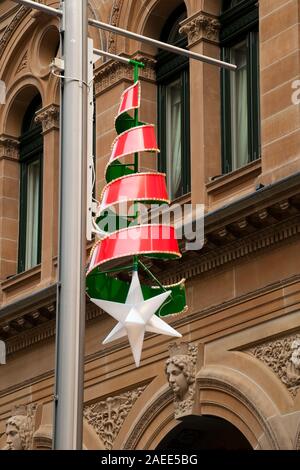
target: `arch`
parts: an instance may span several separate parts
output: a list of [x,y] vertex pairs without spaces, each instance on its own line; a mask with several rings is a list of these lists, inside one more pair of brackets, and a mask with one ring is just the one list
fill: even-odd
[[18,138],[21,132],[23,117],[28,106],[34,97],[39,93],[44,103],[42,91],[39,80],[31,76],[19,78],[14,85],[9,91],[7,98],[7,103],[4,110],[2,119],[0,121],[0,127],[1,133]]
[[[217,417],[229,422],[243,435],[254,449],[292,449],[292,444],[288,435],[279,419],[273,430],[272,423],[274,416],[281,416],[273,402],[261,388],[247,376],[236,370],[225,367],[209,366],[201,370],[196,379],[197,389],[196,398],[196,407],[200,415]],[[128,419],[124,424],[126,428],[126,437],[123,449],[155,449],[163,439],[178,423],[174,418],[173,394],[167,385],[154,392],[154,381],[152,387],[152,398],[147,402],[135,404],[132,416],[137,417],[129,423]]]
[[[163,26],[170,15],[180,4],[185,4],[187,9],[187,15],[190,15],[190,4],[189,0],[173,0],[172,5],[164,0],[150,0],[146,6],[140,2],[131,2],[130,7],[124,3],[120,4],[121,0],[115,0],[115,8],[117,8],[117,2],[119,2],[119,6],[118,7],[120,11],[118,18],[119,18],[117,25],[123,28],[151,37],[155,39],[159,39]],[[117,37],[117,49],[119,53],[121,50],[129,54],[131,54],[137,50],[154,55],[157,53],[157,48],[141,43],[136,48],[136,43],[133,43],[129,40],[121,37]]]
[[158,445],[157,450],[164,451],[170,449],[185,450],[253,450],[249,442],[241,432],[227,420],[217,417],[200,415],[202,416],[192,416],[187,420],[180,422]]
[[294,449],[296,450],[300,450],[300,423],[299,425],[296,433],[296,437],[294,443]]
[[5,43],[0,44],[5,52],[0,58],[0,66],[2,78],[6,84],[6,105],[2,107],[2,112],[0,118],[0,132],[13,137],[18,137],[25,108],[37,93],[41,94],[43,106],[59,102],[59,80],[55,77],[49,76],[50,72],[48,64],[57,52],[59,40],[58,19],[41,14],[33,14],[27,8],[21,7],[8,26],[5,38]]
[[[89,37],[93,39],[94,47],[98,49],[107,50],[106,43],[106,37],[105,32],[101,29],[100,29],[93,27],[89,27],[88,32]],[[97,8],[93,1],[89,0],[88,5],[88,14],[89,18],[90,18],[101,21],[101,19],[98,14]]]

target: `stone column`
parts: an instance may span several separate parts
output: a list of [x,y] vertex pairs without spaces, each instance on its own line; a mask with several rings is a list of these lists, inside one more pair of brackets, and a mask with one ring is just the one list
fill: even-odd
[[56,272],[54,264],[54,259],[57,255],[58,239],[58,214],[59,166],[59,106],[52,104],[41,109],[36,116],[36,122],[42,123],[43,145],[43,197],[42,220],[42,245],[41,268],[41,286],[52,284],[56,277]]
[[[206,203],[206,191],[205,184],[210,177],[221,173],[220,107],[220,71],[219,67],[194,60],[190,60],[190,91],[191,147],[191,177],[192,203]],[[188,48],[193,52],[216,58],[221,57],[218,43],[220,24],[217,16],[218,12],[209,12],[201,10],[191,16],[182,22],[180,33],[188,35]]]
[[0,201],[1,205],[0,232],[0,279],[3,280],[12,275],[17,274],[18,245],[19,223],[19,180],[20,176],[19,165],[19,142],[15,138],[2,134],[0,137]]

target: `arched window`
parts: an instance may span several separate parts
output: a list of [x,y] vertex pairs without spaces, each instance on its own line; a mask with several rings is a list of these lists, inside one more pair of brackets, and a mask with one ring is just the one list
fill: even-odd
[[19,246],[19,254],[18,271],[21,272],[35,266],[40,263],[41,257],[41,232],[42,210],[42,177],[43,145],[42,130],[41,125],[35,122],[35,112],[41,108],[41,99],[39,94],[32,101],[27,110],[24,117],[20,139],[20,181]]
[[220,36],[222,56],[223,60],[236,64],[238,68],[236,72],[222,70],[221,74],[222,94],[222,140],[223,172],[227,173],[243,166],[260,157],[260,117],[259,94],[259,67],[258,2],[254,0],[224,0],[221,17],[221,31]]
[[[180,56],[164,51],[160,51],[157,56],[158,105],[158,133],[160,149],[161,150],[159,164],[160,170],[166,172],[168,188],[170,199],[175,199],[189,192],[190,190],[190,146],[189,111],[189,62],[188,58]],[[161,40],[178,46],[183,48],[187,46],[187,38],[182,36],[179,32],[180,22],[186,18],[186,9],[184,4],[174,11],[167,21],[161,35]]]

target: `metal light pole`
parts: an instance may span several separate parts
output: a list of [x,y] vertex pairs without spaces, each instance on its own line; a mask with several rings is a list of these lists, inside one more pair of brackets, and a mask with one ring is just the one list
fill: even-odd
[[87,0],[64,0],[63,4],[62,43],[64,63],[64,80],[62,80],[62,99],[61,182],[59,265],[59,283],[56,346],[56,382],[55,397],[54,450],[73,450],[82,448],[83,392],[85,313],[86,214],[87,110],[87,94],[88,90],[87,77]]
[[[73,450],[82,448],[83,409],[83,391],[85,315],[85,279],[86,245],[87,154],[87,131],[88,89],[91,84],[87,83],[88,77],[88,52],[87,29],[88,23],[92,26],[119,34],[129,38],[151,44],[168,51],[230,70],[236,70],[236,65],[198,54],[110,25],[87,18],[87,0],[62,0],[61,9],[56,9],[32,0],[12,0],[17,3],[61,18],[61,27],[62,49],[64,61],[64,78],[61,82],[61,136],[60,225],[58,283],[57,304],[56,345],[55,409],[54,414],[54,450]],[[130,63],[129,59],[95,49],[94,55],[102,55],[126,63]]]

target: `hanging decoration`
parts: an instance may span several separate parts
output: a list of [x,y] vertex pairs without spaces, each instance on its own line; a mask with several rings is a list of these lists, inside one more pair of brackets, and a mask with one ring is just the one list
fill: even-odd
[[[147,152],[156,159],[158,151],[154,126],[139,121],[138,111],[140,107],[141,85],[138,79],[139,68],[144,67],[142,63],[132,60],[131,62],[134,67],[134,84],[123,92],[115,123],[115,127],[118,135],[113,143],[111,156],[106,168],[105,175],[107,183],[102,192],[97,215],[94,222],[95,232],[99,239],[92,248],[87,271],[87,293],[92,301],[119,322],[104,341],[103,344],[128,335],[136,366],[139,366],[145,331],[178,337],[182,336],[160,318],[180,313],[186,309],[186,301],[184,280],[170,286],[163,286],[142,261],[149,259],[170,260],[181,258],[174,227],[164,224],[140,224],[139,219],[138,203],[151,204],[169,204],[165,173],[140,171],[140,152]],[[138,270],[143,270],[156,285],[140,284]],[[128,212],[124,215],[116,210],[121,203],[126,205],[133,204],[133,215]],[[125,271],[131,273],[131,282],[126,282],[118,278],[118,274]],[[111,221],[114,225],[114,230],[110,231]]]

